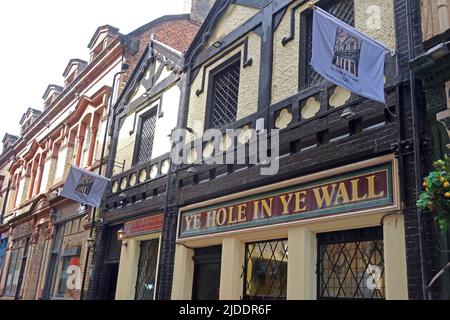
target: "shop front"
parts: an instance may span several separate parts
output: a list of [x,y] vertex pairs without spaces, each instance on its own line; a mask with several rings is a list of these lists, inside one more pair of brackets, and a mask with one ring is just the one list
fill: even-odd
[[11,242],[9,250],[9,260],[7,264],[5,263],[6,272],[5,279],[5,284],[3,294],[6,297],[18,299],[22,296],[25,272],[26,270],[32,232],[32,220],[28,220],[12,230],[11,237]]
[[163,214],[157,214],[134,220],[125,222],[123,226],[117,233],[118,239],[120,239],[122,247],[120,253],[120,259],[117,284],[115,298],[117,300],[156,300],[156,294],[158,267],[161,239],[161,232],[163,224]]
[[49,249],[48,264],[48,274],[45,293],[45,298],[55,300],[79,300],[81,295],[84,263],[86,259],[86,252],[88,244],[89,230],[91,210],[77,203],[68,200],[64,200],[53,207],[53,241]]
[[265,300],[284,299],[300,300],[327,299],[408,299],[404,220],[399,199],[399,184],[397,162],[392,155],[366,161],[285,181],[181,208],[179,215],[172,295],[172,299],[223,299]]

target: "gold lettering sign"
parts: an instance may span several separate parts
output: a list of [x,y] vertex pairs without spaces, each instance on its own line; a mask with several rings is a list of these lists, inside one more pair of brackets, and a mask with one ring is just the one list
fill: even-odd
[[236,200],[231,203],[189,211],[181,212],[180,220],[179,237],[183,238],[213,233],[222,232],[276,223],[280,223],[348,212],[393,205],[392,163],[386,164],[347,174],[274,191],[270,194],[262,194]]

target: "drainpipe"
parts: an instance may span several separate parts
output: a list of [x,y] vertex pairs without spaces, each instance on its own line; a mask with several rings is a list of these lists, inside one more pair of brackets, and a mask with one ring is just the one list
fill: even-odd
[[448,0],[438,0],[437,8],[438,14],[439,27],[440,33],[444,33],[445,32],[450,28],[449,13],[449,7]]
[[[416,92],[416,77],[411,67],[409,71],[410,93],[412,116],[413,139],[414,147],[414,169],[416,185],[415,191],[416,199],[420,196],[420,188],[422,179],[421,174],[421,166],[420,143],[419,120]],[[424,301],[428,299],[427,263],[424,250],[424,241],[422,217],[422,213],[420,209],[416,207],[419,244],[420,263],[421,271],[422,295]],[[414,22],[413,17],[416,17],[416,12],[414,2],[416,0],[405,0],[407,16],[408,49],[409,61],[414,60],[416,56]]]

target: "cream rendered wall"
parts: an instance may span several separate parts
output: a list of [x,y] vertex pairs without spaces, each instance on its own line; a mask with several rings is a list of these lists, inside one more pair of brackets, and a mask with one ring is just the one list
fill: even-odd
[[166,153],[170,152],[171,144],[169,135],[170,135],[172,130],[177,126],[178,111],[180,100],[181,91],[177,85],[174,85],[164,93],[162,101],[162,107],[163,117],[157,119],[155,131],[154,141],[152,153],[152,159],[156,158]]
[[237,121],[256,112],[258,107],[258,84],[260,68],[261,38],[254,32],[248,33],[248,58],[254,59],[252,65],[243,69],[243,45],[235,49],[207,68],[205,75],[205,83],[204,92],[197,97],[196,91],[201,88],[203,73],[203,67],[197,75],[191,86],[190,91],[188,122],[188,126],[196,130],[196,138],[202,135],[205,122],[205,115],[208,96],[209,75],[210,71],[225,62],[239,52],[241,53],[241,65],[237,117]]
[[[302,12],[309,7],[307,2],[295,11],[295,39],[282,46],[282,39],[290,35],[290,29],[291,9],[301,1],[296,1],[287,10],[274,34],[274,42],[273,46],[274,50],[272,96],[272,102],[273,104],[281,101],[298,92],[298,80],[300,69],[299,63],[300,59],[299,55],[300,35],[300,17]],[[355,28],[363,32],[386,45],[390,48],[395,49],[395,24],[394,17],[393,0],[369,0],[365,1],[355,0]],[[317,0],[310,1],[316,4]]]
[[226,10],[224,14],[216,25],[214,30],[211,36],[208,41],[207,46],[211,46],[215,42],[220,39],[234,30],[252,17],[260,11],[254,8],[243,6],[241,5],[231,4]]
[[[162,105],[163,117],[157,117],[152,155],[152,159],[156,158],[170,151],[170,140],[168,136],[176,126],[178,115],[178,111],[180,99],[180,90],[176,84],[166,90],[162,95]],[[125,160],[125,171],[130,169],[132,165],[134,151],[139,117],[146,112],[160,103],[160,99],[159,98],[138,111],[138,112],[130,114],[126,117],[119,133],[115,160],[118,165],[123,163]],[[114,169],[114,174],[119,174],[123,168],[116,167]]]

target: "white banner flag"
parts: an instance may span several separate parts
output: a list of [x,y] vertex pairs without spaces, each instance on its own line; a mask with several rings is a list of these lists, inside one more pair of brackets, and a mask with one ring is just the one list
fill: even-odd
[[313,37],[311,66],[323,77],[333,83],[357,94],[385,104],[384,83],[384,71],[385,57],[387,50],[384,46],[328,13],[318,7],[314,7],[313,22]]
[[99,208],[108,184],[110,180],[102,176],[80,168],[75,166],[71,166],[68,176],[60,195],[85,205],[87,205]]

